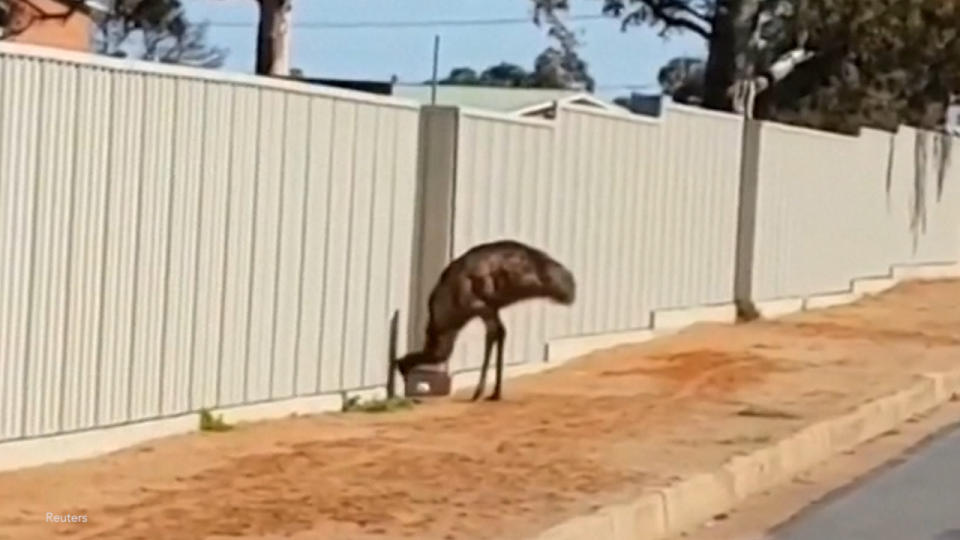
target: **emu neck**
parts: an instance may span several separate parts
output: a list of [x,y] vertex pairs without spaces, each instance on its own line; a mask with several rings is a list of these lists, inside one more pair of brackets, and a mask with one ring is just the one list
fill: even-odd
[[424,352],[432,358],[435,363],[441,363],[447,361],[452,354],[459,330],[450,330],[438,332],[429,330],[427,332]]

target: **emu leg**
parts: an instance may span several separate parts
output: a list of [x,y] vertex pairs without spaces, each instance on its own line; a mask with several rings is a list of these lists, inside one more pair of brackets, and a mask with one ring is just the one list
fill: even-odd
[[485,341],[485,345],[484,358],[481,370],[480,379],[477,387],[472,397],[472,401],[477,401],[485,389],[487,373],[489,367],[490,357],[495,340],[495,335],[488,329]]
[[505,340],[505,335],[497,339],[497,353],[496,364],[495,385],[493,393],[487,399],[491,401],[499,401],[501,397],[502,375],[504,362],[503,357],[503,348]]
[[499,401],[501,398],[501,391],[503,371],[504,364],[503,351],[506,335],[506,329],[497,315],[496,319],[497,323],[496,341],[497,349],[495,383],[495,387],[493,393],[488,399],[491,401]]

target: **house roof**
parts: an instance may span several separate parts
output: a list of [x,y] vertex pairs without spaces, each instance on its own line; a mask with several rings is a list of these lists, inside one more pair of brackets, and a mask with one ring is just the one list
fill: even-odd
[[[472,86],[448,85],[437,85],[436,105],[442,105],[470,107],[508,113],[533,106],[549,103],[562,98],[578,94],[578,91],[557,89],[520,88]],[[394,85],[393,95],[414,100],[426,105],[431,104],[431,95],[432,87],[428,85]]]
[[112,11],[115,0],[55,0],[59,3],[71,8],[78,8],[84,11],[92,13],[108,13]]
[[571,95],[565,96],[549,102],[535,104],[513,111],[514,114],[523,115],[536,115],[551,110],[554,106],[567,104],[591,106],[606,110],[620,110],[616,106],[591,94],[583,92],[578,92]]
[[[524,115],[536,113],[544,109],[553,107],[555,102],[587,104],[604,108],[611,108],[609,104],[589,94],[578,90],[531,88],[471,86],[464,85],[437,85],[436,105],[457,106],[489,110],[503,113]],[[432,87],[428,85],[399,84],[394,86],[392,92],[394,96],[415,100],[425,105],[431,104]]]

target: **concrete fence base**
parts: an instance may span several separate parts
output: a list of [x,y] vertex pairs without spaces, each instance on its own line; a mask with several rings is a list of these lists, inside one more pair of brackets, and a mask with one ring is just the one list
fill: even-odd
[[897,280],[889,277],[881,277],[879,278],[873,278],[857,279],[853,280],[852,289],[853,293],[858,295],[875,294],[881,293],[891,288],[897,284]]
[[0,444],[0,471],[18,469],[71,460],[93,458],[154,439],[187,433],[199,429],[199,414],[188,414],[175,417],[95,429],[61,435],[16,441]]
[[760,300],[755,302],[756,310],[765,318],[777,318],[805,310],[821,309],[855,302],[865,296],[881,293],[904,281],[926,279],[944,279],[960,277],[960,265],[953,263],[938,263],[921,265],[893,265],[888,276],[858,278],[852,279],[849,290],[806,296]]

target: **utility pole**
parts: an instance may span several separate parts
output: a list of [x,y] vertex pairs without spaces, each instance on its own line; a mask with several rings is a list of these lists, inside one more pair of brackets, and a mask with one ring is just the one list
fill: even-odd
[[435,34],[434,44],[431,89],[431,105],[436,105],[436,98],[438,82],[438,64],[439,58],[440,36]]

